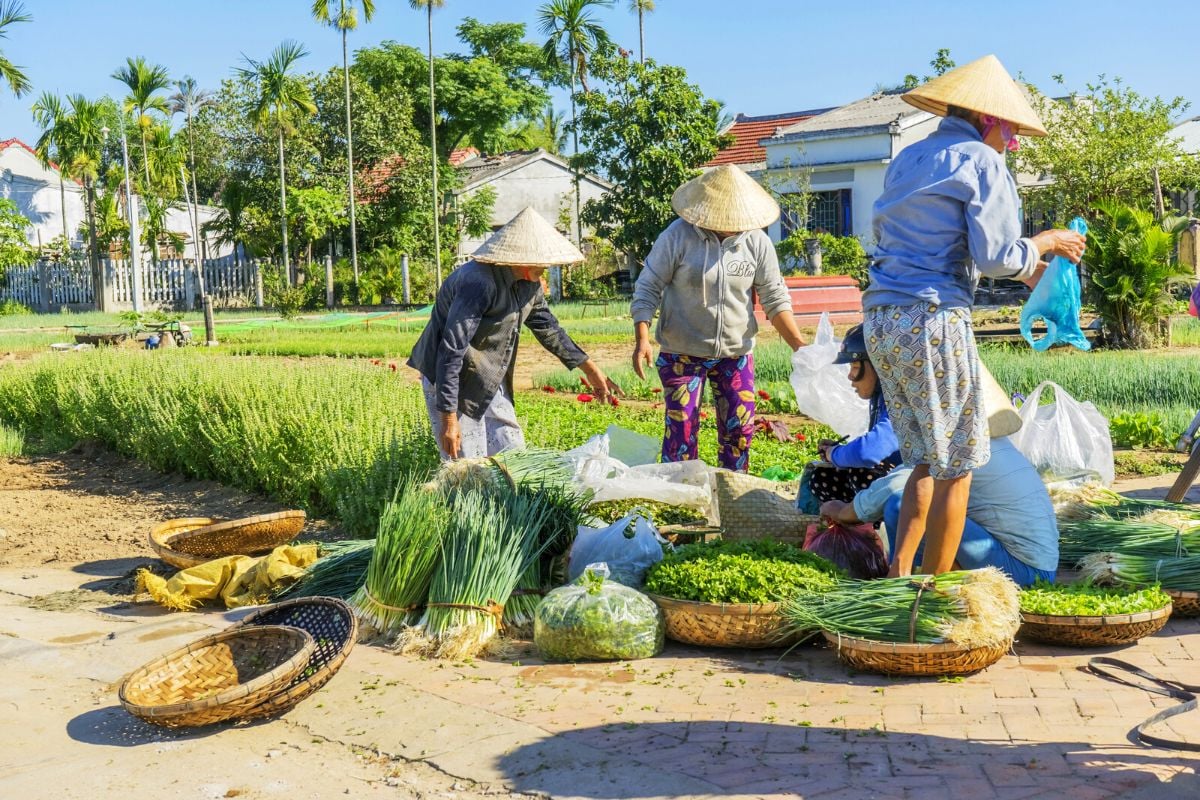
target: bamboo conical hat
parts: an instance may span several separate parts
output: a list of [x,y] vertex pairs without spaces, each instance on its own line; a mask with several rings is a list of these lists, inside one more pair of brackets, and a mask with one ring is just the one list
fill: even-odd
[[918,108],[940,116],[946,116],[948,106],[954,106],[997,117],[1014,124],[1018,135],[1043,136],[1047,133],[1041,121],[1018,84],[1009,74],[996,56],[988,55],[932,79],[926,83],[902,95],[903,100]]
[[981,360],[980,367],[984,406],[988,416],[989,434],[991,438],[999,438],[1011,435],[1022,427],[1022,420],[1009,395],[999,384]]
[[532,207],[526,207],[509,222],[497,231],[472,254],[475,261],[498,265],[521,266],[554,266],[578,263],[584,260],[584,256],[575,245],[558,231]]
[[690,223],[709,230],[724,232],[742,232],[766,227],[780,217],[779,205],[757,182],[736,166],[726,165],[711,170],[681,185],[673,194],[672,206],[678,216]]

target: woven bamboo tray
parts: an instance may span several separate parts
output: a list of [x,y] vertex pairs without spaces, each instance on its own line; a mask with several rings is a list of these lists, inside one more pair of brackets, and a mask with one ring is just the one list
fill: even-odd
[[348,604],[339,599],[328,597],[310,597],[289,600],[263,608],[249,615],[234,627],[281,625],[296,627],[309,633],[315,641],[315,648],[306,666],[295,675],[289,685],[246,714],[243,718],[254,718],[282,713],[321,688],[340,668],[357,641],[358,621]]
[[1200,617],[1200,592],[1169,589],[1164,591],[1172,598],[1173,606],[1172,615],[1180,617]]
[[666,636],[674,641],[704,646],[738,648],[761,648],[787,646],[795,643],[800,638],[797,634],[787,635],[785,622],[778,603],[758,604],[720,604],[678,600],[647,593],[663,611]]
[[208,636],[152,661],[131,673],[120,685],[119,698],[126,711],[148,722],[168,727],[187,727],[208,725],[241,717],[287,687],[308,663],[317,644],[308,632],[288,626],[251,626],[227,630]]
[[1002,658],[1011,649],[1011,641],[1005,645],[993,647],[967,648],[951,643],[927,644],[892,643],[855,638],[824,632],[825,639],[833,646],[841,660],[855,669],[891,675],[922,676],[964,675],[982,670]]
[[198,518],[180,518],[172,519],[155,526],[150,532],[149,541],[152,548],[162,561],[178,569],[186,569],[206,562],[211,559],[175,550],[168,544],[174,536],[196,529],[205,527],[225,521],[220,519],[196,517]]
[[1156,610],[1131,614],[1095,616],[1062,616],[1021,613],[1022,622],[1021,633],[1028,638],[1046,643],[1076,647],[1098,647],[1128,644],[1155,633],[1165,625],[1172,612],[1173,607],[1169,604]]
[[278,546],[293,540],[303,527],[306,519],[306,512],[297,510],[260,515],[222,522],[178,533],[169,540],[168,544],[174,550],[208,560],[234,555],[256,555],[269,552]]

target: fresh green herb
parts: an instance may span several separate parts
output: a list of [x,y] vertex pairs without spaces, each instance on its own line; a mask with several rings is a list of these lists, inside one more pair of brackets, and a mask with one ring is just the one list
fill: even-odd
[[656,604],[642,593],[605,578],[604,574],[587,569],[575,584],[552,590],[537,608],[534,625],[534,641],[543,658],[552,661],[614,660],[649,658],[661,651],[664,641],[662,614]]
[[1059,585],[1040,580],[1031,587],[1021,591],[1021,611],[1033,614],[1055,616],[1099,616],[1125,614],[1156,610],[1171,603],[1170,597],[1157,586],[1138,589],[1098,586],[1086,583]]
[[588,511],[599,519],[610,524],[636,512],[641,512],[658,526],[706,522],[706,517],[696,510],[680,506],[676,506],[657,501],[631,498],[629,499],[613,500],[596,503],[590,506]]
[[767,540],[753,541],[718,540],[713,542],[687,545],[666,556],[647,572],[645,591],[675,599],[714,603],[767,603],[781,601],[803,591],[822,592],[836,587],[839,571],[823,559],[792,546]]

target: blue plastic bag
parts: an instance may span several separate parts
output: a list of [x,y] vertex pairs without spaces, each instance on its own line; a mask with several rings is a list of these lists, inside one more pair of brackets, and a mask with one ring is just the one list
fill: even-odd
[[[1020,321],[1020,329],[1023,336],[1036,351],[1045,351],[1058,342],[1069,344],[1083,351],[1089,351],[1091,346],[1079,325],[1081,305],[1081,289],[1076,265],[1064,257],[1056,256],[1052,260],[1022,310]],[[1038,320],[1044,320],[1048,334],[1036,341],[1032,334],[1032,324]],[[1068,227],[1073,231],[1086,236],[1087,224],[1082,218],[1076,217]]]

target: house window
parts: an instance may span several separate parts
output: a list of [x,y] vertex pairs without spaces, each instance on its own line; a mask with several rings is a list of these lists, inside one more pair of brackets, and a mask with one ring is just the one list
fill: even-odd
[[809,195],[809,211],[807,219],[801,224],[800,216],[796,211],[785,209],[782,214],[782,235],[784,239],[796,230],[802,229],[814,232],[824,232],[840,236],[852,235],[851,189],[815,192]]

